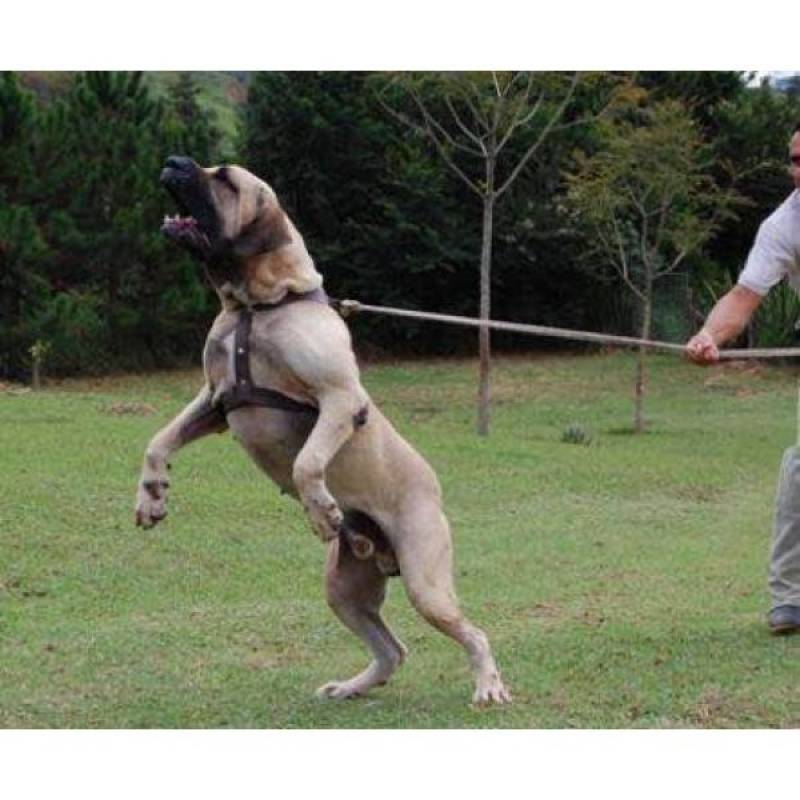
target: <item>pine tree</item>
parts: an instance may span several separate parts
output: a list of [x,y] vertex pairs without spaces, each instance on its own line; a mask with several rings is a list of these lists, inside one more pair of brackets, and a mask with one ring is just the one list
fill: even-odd
[[48,224],[48,235],[58,253],[54,279],[71,296],[46,323],[65,339],[73,328],[85,332],[87,349],[79,354],[79,363],[66,359],[62,368],[101,371],[114,367],[165,364],[173,354],[198,344],[194,329],[199,317],[208,317],[209,299],[196,269],[160,235],[160,220],[171,204],[157,181],[164,160],[172,149],[166,106],[154,97],[141,73],[86,72],[78,75],[70,93],[50,112],[45,129],[49,192],[45,204],[61,210]]
[[220,154],[220,134],[213,111],[203,107],[200,101],[200,91],[195,75],[190,72],[181,72],[171,89],[169,97],[170,121],[168,134],[174,153],[188,155],[199,163],[204,165],[216,163]]
[[12,73],[0,73],[0,376],[23,378],[29,365],[28,349],[35,339],[30,320],[44,301],[49,289],[43,270],[43,263],[47,250],[30,204],[35,196],[33,151],[37,118],[34,97],[20,87],[16,75]]

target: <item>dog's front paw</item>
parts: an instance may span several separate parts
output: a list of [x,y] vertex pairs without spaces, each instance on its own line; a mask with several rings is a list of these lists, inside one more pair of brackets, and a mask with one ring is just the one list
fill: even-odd
[[167,516],[166,499],[169,482],[165,480],[144,480],[140,483],[137,493],[135,515],[135,524],[146,529],[153,527]]
[[336,504],[332,501],[321,506],[315,505],[311,505],[306,509],[315,532],[323,542],[328,542],[338,537],[341,531],[344,517],[342,512]]

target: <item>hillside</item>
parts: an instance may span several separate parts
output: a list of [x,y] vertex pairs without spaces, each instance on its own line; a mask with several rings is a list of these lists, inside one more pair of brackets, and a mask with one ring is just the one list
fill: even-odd
[[[200,89],[200,102],[213,116],[222,133],[224,149],[230,151],[237,138],[239,122],[239,112],[247,97],[247,88],[251,73],[230,71],[198,71],[193,73]],[[29,71],[20,73],[20,79],[24,86],[35,92],[42,103],[46,105],[66,93],[71,85],[75,72],[53,72]],[[155,71],[145,73],[155,95],[164,96],[177,79],[180,73]]]

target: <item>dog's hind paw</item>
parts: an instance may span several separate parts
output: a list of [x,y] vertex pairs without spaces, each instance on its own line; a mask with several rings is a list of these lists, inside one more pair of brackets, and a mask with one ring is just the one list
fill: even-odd
[[399,651],[396,656],[381,664],[376,661],[371,662],[369,666],[362,672],[347,681],[335,681],[325,684],[315,692],[318,699],[347,699],[366,695],[372,688],[385,685],[394,671],[402,662],[407,651],[403,645],[398,642]]
[[336,681],[327,683],[316,690],[315,694],[318,699],[324,700],[331,699],[338,700],[354,698],[363,696],[366,690],[357,686],[353,680],[338,682]]

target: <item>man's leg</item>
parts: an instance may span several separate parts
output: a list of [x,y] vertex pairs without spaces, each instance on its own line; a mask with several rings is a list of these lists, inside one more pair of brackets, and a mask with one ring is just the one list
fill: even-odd
[[769,615],[769,626],[773,633],[780,634],[800,632],[800,446],[792,446],[784,452],[779,475],[776,502],[773,539],[769,569],[769,584],[772,600],[772,608]]

